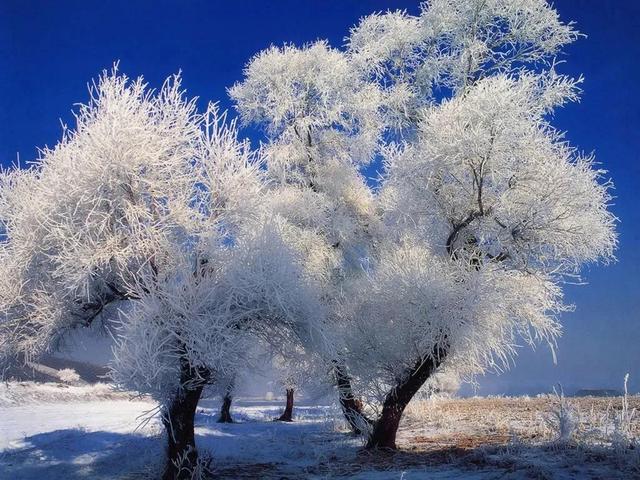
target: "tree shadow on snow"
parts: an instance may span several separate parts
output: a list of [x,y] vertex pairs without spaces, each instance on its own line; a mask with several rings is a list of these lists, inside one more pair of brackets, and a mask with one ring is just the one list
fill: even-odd
[[[81,479],[110,480],[157,479],[164,462],[165,436],[161,434],[151,436],[133,433],[119,433],[107,431],[89,431],[79,428],[72,428],[34,434],[23,439],[20,446],[0,452],[0,479],[23,480],[72,480]],[[215,473],[223,478],[262,478],[256,473],[271,470],[299,471],[300,466],[316,464],[318,460],[317,456],[309,457],[309,447],[321,445],[331,450],[335,447],[336,434],[328,430],[324,422],[303,420],[313,414],[301,408],[298,422],[291,423],[273,422],[269,412],[235,415],[239,422],[232,424],[217,424],[217,413],[207,409],[198,411],[196,421],[196,441],[201,454],[213,454]]]
[[86,479],[106,480],[121,479],[152,478],[161,463],[163,448],[159,437],[101,431],[90,432],[80,429],[64,429],[33,435],[25,438],[21,447],[0,452],[0,478],[16,480],[63,480]]
[[[398,478],[397,472],[406,472],[404,479],[496,478],[499,473],[504,479],[521,478],[555,478],[558,474],[568,478],[634,478],[638,464],[635,456],[619,457],[603,447],[536,445],[522,443],[490,444],[457,442],[453,445],[443,445],[437,439],[414,437],[397,452],[365,451],[357,439],[343,432],[332,431],[324,421],[273,422],[247,415],[248,421],[234,424],[217,424],[213,414],[198,413],[197,444],[203,455],[207,450],[213,455],[216,478],[227,479],[264,478],[367,478],[387,472],[391,476],[375,478]],[[158,479],[163,462],[165,441],[162,435],[149,436],[141,434],[63,429],[26,437],[20,447],[0,452],[0,479],[23,480],[74,480],[81,479],[110,480]]]

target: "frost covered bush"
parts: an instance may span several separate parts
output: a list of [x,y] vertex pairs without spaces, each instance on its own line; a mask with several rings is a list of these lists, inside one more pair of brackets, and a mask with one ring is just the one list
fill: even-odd
[[67,383],[74,383],[79,381],[80,377],[77,372],[73,369],[69,368],[65,368],[58,371],[58,376],[61,381]]
[[553,409],[545,419],[547,425],[551,430],[555,436],[554,441],[561,445],[566,444],[572,441],[576,433],[579,421],[579,414],[575,407],[565,397],[561,385],[559,391],[554,389],[555,395],[555,404]]
[[180,456],[173,461],[174,468],[176,472],[176,477],[185,479],[186,480],[205,480],[209,478],[213,475],[213,470],[211,465],[213,460],[208,454],[199,456],[195,462],[192,462],[189,456],[191,452],[188,450],[180,454]]
[[633,434],[632,429],[633,422],[636,415],[636,410],[629,407],[629,398],[627,386],[629,375],[628,372],[624,378],[624,394],[621,400],[621,410],[615,414],[613,429],[611,433],[611,441],[615,449],[624,451],[631,449],[631,450],[640,448],[640,438]]
[[445,364],[445,368],[442,368],[435,372],[427,381],[422,388],[421,392],[426,398],[439,397],[451,397],[455,396],[460,388],[461,382],[459,375],[451,367],[447,368]]

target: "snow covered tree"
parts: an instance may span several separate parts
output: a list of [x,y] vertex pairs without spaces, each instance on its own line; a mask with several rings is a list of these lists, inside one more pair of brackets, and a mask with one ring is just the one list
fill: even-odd
[[[375,83],[368,81],[353,66],[344,53],[331,48],[324,42],[317,42],[300,48],[289,46],[279,48],[273,47],[255,56],[246,67],[244,81],[235,85],[230,91],[243,122],[262,126],[269,142],[263,148],[270,188],[266,195],[275,211],[288,221],[283,228],[289,244],[302,254],[307,272],[318,284],[327,313],[325,331],[334,346],[341,338],[331,335],[336,317],[333,311],[344,279],[362,274],[361,262],[373,244],[378,226],[378,219],[373,194],[358,168],[371,162],[377,151],[384,125],[380,107],[384,99],[383,92]],[[344,411],[353,427],[358,428],[354,419],[359,413],[338,346],[320,355],[333,367]]]
[[[351,32],[346,53],[331,49],[324,41],[302,47],[271,48],[257,55],[246,67],[246,79],[230,90],[243,120],[263,126],[270,141],[264,150],[275,203],[289,223],[293,243],[308,256],[308,269],[324,283],[323,299],[328,308],[336,349],[332,361],[344,412],[355,431],[369,427],[352,392],[349,373],[364,364],[359,351],[365,344],[370,372],[359,371],[358,377],[371,380],[377,389],[394,385],[405,373],[396,371],[398,363],[410,371],[421,366],[421,377],[400,402],[395,388],[388,392],[395,420],[389,424],[384,414],[376,425],[391,425],[392,435],[381,441],[375,427],[370,445],[393,446],[402,407],[446,357],[466,358],[471,373],[480,371],[496,357],[507,358],[503,348],[513,340],[501,329],[513,324],[524,334],[531,325],[539,336],[553,339],[559,329],[549,316],[563,309],[556,284],[565,265],[609,257],[615,242],[612,217],[606,210],[608,192],[588,160],[577,157],[544,120],[554,107],[576,98],[578,81],[556,74],[551,58],[579,35],[543,0],[433,1],[424,3],[419,17],[397,12],[368,16]],[[486,289],[500,292],[499,281],[488,276],[494,269],[530,292],[530,305],[506,313],[490,344],[469,342],[473,329],[455,333],[467,345],[463,350],[447,328],[469,313],[465,326],[482,326],[481,318],[502,318],[499,314],[465,311],[456,319],[446,317]],[[388,276],[410,274],[417,278],[406,282],[415,287],[422,280],[443,313],[440,321],[428,321],[434,330],[423,329],[425,319],[397,309],[380,318],[382,300],[402,306],[400,283],[390,279],[385,292],[378,289]],[[381,194],[376,198],[358,171],[381,152],[385,155],[387,171]],[[377,369],[372,366],[390,360],[379,354],[386,335],[405,339],[395,347],[417,343],[421,352],[401,361],[397,356]],[[553,211],[544,220],[538,211],[556,207],[569,199],[575,204],[552,225]],[[552,171],[558,182],[529,188],[529,177]],[[553,245],[524,234],[525,226],[532,231],[542,227],[557,239]],[[505,212],[499,214],[491,190],[504,188]],[[337,299],[349,284],[348,309],[339,309]],[[592,212],[582,229],[574,229],[576,214]],[[509,235],[518,241],[519,253],[505,246]],[[403,258],[415,262],[409,272],[403,271]],[[581,180],[580,188],[567,185],[576,174]],[[363,391],[372,393],[372,382],[361,381]],[[394,332],[385,331],[384,321],[394,322]],[[574,247],[586,253],[580,258],[571,255]],[[548,248],[552,248],[556,264],[550,265]],[[431,264],[417,262],[420,251]],[[472,308],[488,308],[484,302],[477,301]],[[517,295],[517,289],[501,292],[505,296]],[[586,225],[598,233],[587,236]],[[473,233],[477,225],[488,231]],[[396,328],[406,332],[398,337]]]
[[[250,353],[257,342],[283,352],[296,350],[317,355],[333,372],[345,415],[353,430],[369,432],[369,447],[393,447],[404,407],[445,362],[469,377],[507,364],[519,340],[553,342],[560,332],[557,315],[568,308],[562,301],[562,280],[579,274],[582,264],[612,258],[616,243],[615,218],[608,210],[610,185],[591,157],[579,154],[548,121],[554,109],[578,98],[580,81],[558,74],[554,57],[579,34],[543,0],[428,0],[416,17],[397,11],[366,17],[352,30],[345,51],[330,48],[326,42],[269,49],[256,55],[246,67],[244,80],[230,90],[243,122],[262,126],[268,141],[256,156],[212,105],[202,114],[180,88],[179,76],[170,79],[157,94],[117,73],[105,74],[93,89],[90,103],[79,108],[76,126],[30,168],[0,174],[0,352],[4,358],[31,357],[54,347],[67,331],[122,309],[113,376],[119,385],[153,395],[161,405],[169,442],[166,479],[187,477],[197,463],[193,426],[196,407],[205,387],[253,366]],[[369,187],[360,169],[383,156],[385,171],[379,191]],[[368,403],[369,419],[351,388]]]
[[194,218],[180,210],[190,202],[194,182],[191,162],[200,133],[195,117],[195,104],[182,98],[178,78],[169,79],[158,96],[150,97],[142,80],[131,82],[115,73],[104,75],[91,91],[91,102],[78,110],[76,131],[65,129],[62,141],[54,149],[44,149],[39,160],[27,170],[15,169],[4,173],[0,195],[0,213],[5,231],[5,240],[2,244],[2,278],[12,279],[13,287],[2,291],[3,332],[9,337],[10,354],[37,355],[46,349],[53,348],[67,329],[88,324],[114,302],[131,298],[126,284],[132,280],[131,272],[156,269],[164,262],[170,262],[172,238],[192,232]]
[[553,109],[577,98],[579,81],[557,74],[552,56],[578,36],[571,26],[560,22],[556,13],[544,0],[432,0],[422,5],[421,15],[414,17],[399,12],[367,17],[351,33],[348,54],[367,76],[390,92],[386,115],[401,134],[384,148],[386,172],[379,198],[386,231],[367,276],[355,279],[345,298],[344,320],[348,346],[347,363],[376,410],[367,446],[395,448],[396,432],[405,406],[445,359],[461,373],[472,375],[507,365],[519,337],[531,342],[545,340],[552,344],[560,331],[557,314],[567,308],[563,305],[560,285],[566,275],[577,275],[582,263],[611,258],[616,244],[615,218],[608,210],[610,184],[602,179],[604,172],[594,167],[593,159],[578,154],[549,123],[548,118]]
[[[232,248],[225,241],[213,242],[209,237],[196,257],[190,245],[182,268],[172,270],[170,274],[155,281],[153,290],[139,289],[140,296],[122,322],[113,374],[116,381],[123,386],[153,395],[165,408],[163,419],[169,435],[169,461],[167,472],[186,454],[186,468],[193,466],[197,460],[193,432],[195,409],[205,386],[216,381],[217,377],[226,377],[242,368],[251,368],[247,353],[257,340],[276,336],[285,329],[290,329],[303,338],[311,336],[304,323],[314,318],[312,294],[306,290],[303,275],[297,270],[293,252],[284,244],[276,228],[268,226],[236,236]],[[181,468],[178,464],[169,476],[180,476]],[[142,285],[147,288],[146,278]]]
[[171,78],[157,94],[148,90],[142,79],[132,82],[115,72],[105,73],[92,92],[91,102],[78,111],[76,129],[66,131],[62,141],[53,149],[44,151],[41,159],[27,172],[15,171],[3,174],[0,207],[5,239],[1,247],[3,277],[15,281],[2,295],[2,344],[7,356],[32,356],[53,347],[68,329],[89,324],[116,302],[123,302],[112,374],[118,385],[153,395],[159,401],[168,438],[168,459],[164,476],[168,479],[188,477],[197,462],[193,428],[196,405],[205,386],[246,365],[248,346],[257,339],[277,341],[285,334],[310,342],[313,322],[323,310],[314,304],[314,290],[307,284],[305,272],[298,267],[297,252],[287,246],[281,233],[280,220],[263,208],[261,168],[246,144],[237,140],[235,127],[212,105],[203,113],[197,113],[194,101],[185,98],[178,77]]
[[235,375],[233,375],[225,382],[218,382],[222,384],[222,403],[218,419],[218,423],[233,423],[233,419],[231,415],[231,407],[234,395],[236,380]]
[[276,420],[280,421],[293,422],[293,411],[295,394],[308,386],[318,386],[326,382],[325,376],[326,364],[314,351],[295,345],[283,345],[280,351],[273,356],[272,364],[276,373],[276,383],[280,385],[285,391],[286,395],[286,404],[283,413]]

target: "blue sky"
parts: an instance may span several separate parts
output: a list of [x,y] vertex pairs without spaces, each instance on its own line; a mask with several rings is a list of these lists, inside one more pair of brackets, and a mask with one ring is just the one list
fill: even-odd
[[[231,107],[225,89],[241,78],[243,66],[252,55],[271,44],[298,43],[327,38],[333,46],[341,46],[350,26],[365,14],[381,10],[401,8],[417,14],[418,1],[370,0],[290,0],[182,1],[150,0],[72,1],[0,0],[0,165],[10,165],[19,153],[22,163],[36,157],[36,147],[55,144],[61,134],[60,119],[72,125],[71,107],[87,99],[87,83],[118,59],[122,71],[133,77],[142,74],[153,86],[159,86],[165,77],[182,69],[188,93],[206,100],[220,100],[222,107]],[[566,390],[591,387],[620,387],[625,372],[631,372],[631,389],[640,391],[640,211],[637,198],[640,184],[640,103],[637,89],[640,72],[640,3],[635,0],[558,0],[554,2],[563,19],[576,21],[578,29],[589,36],[568,47],[561,72],[585,76],[583,100],[558,111],[553,124],[567,132],[567,139],[588,153],[593,151],[616,183],[614,212],[621,219],[618,262],[607,267],[593,266],[584,271],[588,286],[566,286],[567,300],[576,304],[576,312],[563,315],[565,334],[559,343],[558,362],[555,366],[547,348],[541,347],[535,352],[524,349],[512,370],[500,376],[490,375],[480,380],[480,393],[513,393],[546,389],[561,381]]]

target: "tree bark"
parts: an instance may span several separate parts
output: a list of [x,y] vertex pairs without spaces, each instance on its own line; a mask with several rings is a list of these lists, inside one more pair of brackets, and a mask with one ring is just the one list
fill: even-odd
[[182,359],[181,364],[180,385],[170,403],[164,410],[162,420],[166,430],[168,439],[167,454],[167,461],[162,480],[190,480],[192,471],[197,466],[198,454],[196,447],[194,428],[196,409],[209,375],[207,370],[196,371],[190,367],[186,361]]
[[444,350],[436,347],[432,356],[420,360],[411,368],[407,372],[403,379],[389,392],[385,398],[381,415],[373,425],[373,429],[366,446],[367,449],[378,448],[396,449],[396,435],[404,410],[413,397],[443,361],[445,354]]
[[293,421],[293,415],[294,393],[294,389],[286,389],[286,406],[283,414],[276,420],[280,421],[291,422]]
[[366,417],[362,410],[362,403],[354,397],[351,384],[351,380],[349,376],[342,365],[336,364],[334,369],[335,373],[335,377],[339,395],[339,401],[346,420],[354,434],[360,435],[367,427],[373,423],[370,419]]
[[233,423],[233,420],[230,414],[230,409],[232,402],[232,396],[229,392],[223,397],[223,401],[220,413],[220,415],[218,419],[218,423]]
[[178,392],[172,401],[165,413],[163,421],[168,437],[167,460],[163,480],[185,480],[191,478],[191,471],[197,463],[198,455],[195,443],[194,425],[196,409],[204,386],[199,386],[192,389]]

